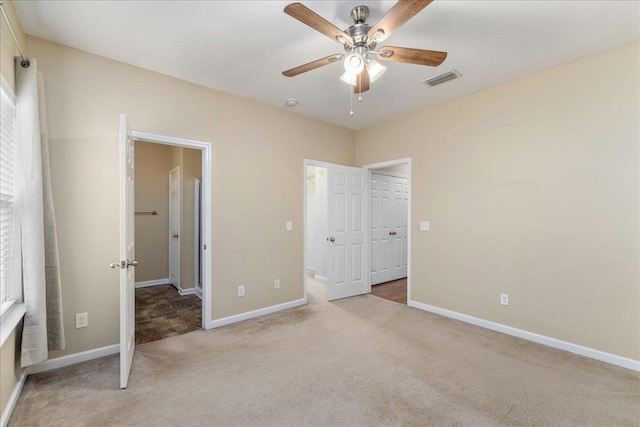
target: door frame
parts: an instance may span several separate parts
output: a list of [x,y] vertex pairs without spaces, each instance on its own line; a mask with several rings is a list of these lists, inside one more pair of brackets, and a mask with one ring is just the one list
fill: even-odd
[[203,256],[202,311],[202,329],[211,329],[212,320],[211,319],[212,295],[211,288],[212,272],[211,267],[212,263],[211,250],[212,208],[212,197],[211,193],[212,179],[212,144],[207,142],[186,139],[133,130],[132,131],[133,140],[201,150],[202,154],[202,222],[201,237]]
[[[407,306],[409,306],[411,299],[411,258],[412,236],[412,218],[411,214],[412,208],[412,159],[411,157],[376,163],[363,166],[367,171],[368,184],[371,180],[371,174],[374,170],[402,164],[408,164],[408,191],[407,222],[408,226],[407,233],[408,233],[407,248]],[[370,201],[371,197],[370,186],[368,186],[368,202],[366,206],[368,211],[369,218],[371,218],[371,205]],[[369,247],[369,254],[371,254],[371,230],[368,226],[366,237]],[[371,293],[371,287],[370,270],[367,275],[368,279],[368,292]]]
[[[310,159],[304,159],[302,171],[303,195],[303,253],[302,262],[304,297],[305,304],[308,300],[307,289],[307,237],[307,167],[310,166],[320,167],[328,169],[334,166],[347,166],[335,163],[321,161]],[[369,195],[369,197],[365,197],[364,205],[365,203],[364,212],[370,212],[370,173],[365,170],[364,194]],[[365,276],[364,280],[368,283],[368,292],[370,292],[370,262],[367,262],[367,267],[364,272]],[[363,239],[370,239],[370,234],[369,225],[367,224]],[[370,257],[370,241],[367,247],[365,256]],[[356,167],[354,166],[348,166],[349,167]]]

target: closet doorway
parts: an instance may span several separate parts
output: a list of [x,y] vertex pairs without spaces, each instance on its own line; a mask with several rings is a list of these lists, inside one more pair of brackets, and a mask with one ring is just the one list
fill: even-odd
[[370,240],[371,268],[370,272],[371,294],[403,304],[407,304],[409,292],[408,276],[409,272],[410,224],[410,159],[400,160],[367,166],[370,172],[369,188],[370,192]]
[[138,345],[202,329],[202,292],[199,267],[202,251],[199,236],[201,232],[199,183],[202,179],[202,150],[143,141],[135,141],[135,189],[134,194],[135,216],[135,245],[137,262],[135,288],[135,343]]

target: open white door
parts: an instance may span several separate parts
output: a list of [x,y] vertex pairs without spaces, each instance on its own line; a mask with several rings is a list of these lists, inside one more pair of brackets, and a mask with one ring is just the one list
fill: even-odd
[[135,267],[137,263],[135,259],[134,230],[134,140],[125,115],[121,113],[120,118],[119,145],[120,179],[120,322],[120,385],[122,389],[127,387],[135,346]]
[[360,168],[356,168],[338,165],[328,165],[328,231],[329,261],[327,294],[328,300],[332,300],[368,293],[367,276],[369,268],[368,244],[365,244],[366,230],[368,226],[366,187],[367,181],[367,170]]

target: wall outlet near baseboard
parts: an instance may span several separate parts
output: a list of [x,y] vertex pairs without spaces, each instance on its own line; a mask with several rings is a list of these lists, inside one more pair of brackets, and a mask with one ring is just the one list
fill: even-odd
[[509,305],[508,294],[500,294],[500,303],[503,305],[507,306]]
[[274,289],[280,289],[280,281],[279,279],[275,279],[274,284]]
[[242,297],[245,296],[245,290],[244,285],[240,285],[239,287],[238,285],[238,297]]
[[77,313],[76,316],[76,329],[88,327],[88,313],[86,312],[84,313]]

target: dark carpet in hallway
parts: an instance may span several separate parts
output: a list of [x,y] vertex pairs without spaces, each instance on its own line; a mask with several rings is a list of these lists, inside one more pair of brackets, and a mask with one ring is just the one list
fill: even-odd
[[199,297],[193,294],[181,296],[174,286],[169,284],[135,289],[136,321],[136,345],[151,342],[201,329],[201,319],[202,303]]

